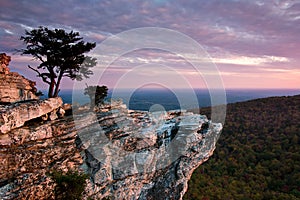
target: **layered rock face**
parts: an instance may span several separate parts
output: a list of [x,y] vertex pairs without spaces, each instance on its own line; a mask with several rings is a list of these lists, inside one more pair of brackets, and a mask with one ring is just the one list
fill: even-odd
[[58,96],[57,98],[4,105],[0,105],[0,195],[0,199],[54,199],[53,192],[55,186],[52,180],[45,174],[53,169],[67,169],[77,168],[82,162],[81,156],[75,144],[76,132],[73,128],[72,117],[66,117],[62,118],[64,113],[61,108],[62,104],[62,99]]
[[63,170],[65,171],[71,169],[77,170],[82,163],[82,159],[80,153],[75,144],[76,132],[74,129],[74,123],[72,123],[72,117],[64,117],[66,118],[50,121],[46,121],[38,123],[34,122],[19,128],[14,129],[4,135],[0,135],[0,199],[34,199],[38,200],[47,199],[54,199],[54,182],[46,173],[55,170]]
[[96,112],[87,112],[73,110],[73,115],[51,121],[39,122],[32,122],[21,127],[13,129],[5,134],[0,135],[0,199],[54,199],[53,191],[55,184],[46,174],[55,169],[82,169],[91,176],[84,194],[84,198],[95,199],[109,198],[116,199],[181,199],[188,188],[187,183],[194,169],[209,158],[215,149],[215,144],[222,128],[221,124],[211,123],[205,116],[194,114],[185,111],[151,112],[133,111],[129,110],[120,101],[101,106]]
[[5,103],[10,103],[20,101],[35,99],[39,99],[38,98],[35,94],[37,90],[36,89],[35,87],[36,83],[32,81],[27,79],[19,74],[15,72],[10,72],[8,66],[11,59],[9,55],[8,57],[5,53],[1,53],[0,56],[0,102]]

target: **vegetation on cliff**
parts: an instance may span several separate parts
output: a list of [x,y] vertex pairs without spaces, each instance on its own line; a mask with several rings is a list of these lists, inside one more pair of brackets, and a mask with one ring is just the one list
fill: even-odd
[[[227,115],[225,125],[222,133],[217,143],[217,147],[212,157],[194,172],[190,181],[188,191],[185,195],[185,199],[245,199],[300,199],[300,108],[300,95],[291,97],[275,97],[255,100],[239,103],[229,104],[227,108]],[[206,108],[201,110],[202,114],[209,115],[210,109]]]
[[74,32],[72,31],[68,33],[62,29],[56,29],[52,30],[45,27],[39,27],[38,29],[34,29],[30,31],[26,31],[24,36],[20,38],[26,44],[26,48],[19,51],[23,54],[31,55],[42,64],[36,67],[28,66],[31,69],[37,73],[39,78],[40,76],[44,82],[49,85],[48,97],[57,97],[59,92],[61,81],[63,77],[68,77],[73,80],[81,80],[88,77],[93,74],[89,68],[96,66],[96,59],[84,55],[84,53],[88,52],[96,47],[96,43],[84,42],[78,32]]
[[89,177],[88,175],[74,170],[69,170],[69,171],[65,173],[61,171],[54,171],[48,175],[55,181],[55,185],[56,184],[54,193],[55,195],[55,199],[60,200],[66,199],[71,200],[82,199],[82,194],[86,185],[86,181]]

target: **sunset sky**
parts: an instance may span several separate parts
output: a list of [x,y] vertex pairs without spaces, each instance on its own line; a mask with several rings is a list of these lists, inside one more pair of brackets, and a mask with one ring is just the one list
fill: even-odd
[[[300,1],[294,0],[260,0],[132,0],[105,0],[99,1],[95,0],[81,1],[62,0],[52,1],[33,1],[0,0],[0,52],[4,52],[13,57],[10,65],[11,71],[16,71],[29,78],[37,81],[39,89],[45,87],[36,77],[34,72],[27,68],[27,64],[36,65],[30,57],[14,54],[16,49],[24,48],[23,42],[18,39],[25,33],[25,29],[30,30],[42,25],[51,28],[62,28],[68,31],[72,30],[80,32],[85,41],[96,42],[98,46],[108,37],[131,29],[145,27],[160,27],[174,30],[184,34],[198,42],[209,55],[217,67],[223,80],[225,88],[299,88],[300,84]],[[107,68],[100,82],[114,88],[117,81],[131,71],[130,79],[134,78],[136,81],[148,79],[152,77],[167,77],[174,80],[172,87],[183,87],[182,83],[176,83],[176,77],[172,71],[176,71],[177,75],[184,76],[191,86],[197,88],[205,87],[203,80],[181,57],[170,52],[152,49],[148,50],[142,49],[124,55]],[[64,80],[62,88],[72,88],[72,82]],[[126,80],[122,87],[132,87]],[[137,66],[145,66],[139,69],[133,68]],[[96,55],[97,51],[90,53]],[[154,78],[154,82],[160,82]]]

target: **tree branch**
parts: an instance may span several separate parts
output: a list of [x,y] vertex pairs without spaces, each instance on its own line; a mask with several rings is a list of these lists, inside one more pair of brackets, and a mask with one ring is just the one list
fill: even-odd
[[39,72],[38,70],[34,68],[29,65],[28,66],[28,67],[37,73],[38,73],[38,76],[41,77],[44,82],[50,85],[51,84],[47,79],[47,77]]
[[42,57],[43,56],[40,56],[36,54],[35,56],[43,63],[45,62]]

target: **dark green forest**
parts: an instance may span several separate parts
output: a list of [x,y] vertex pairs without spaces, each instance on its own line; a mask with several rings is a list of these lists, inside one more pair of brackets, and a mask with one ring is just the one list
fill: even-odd
[[[184,199],[194,200],[237,199],[241,200],[264,199],[281,199],[285,200],[300,199],[300,95],[289,97],[274,97],[254,100],[238,103],[228,104],[226,120],[222,133],[217,143],[217,146],[213,156],[205,163],[195,170],[189,183],[189,188],[187,193],[185,194]],[[203,108],[200,112],[209,116],[210,112],[210,108]]]

